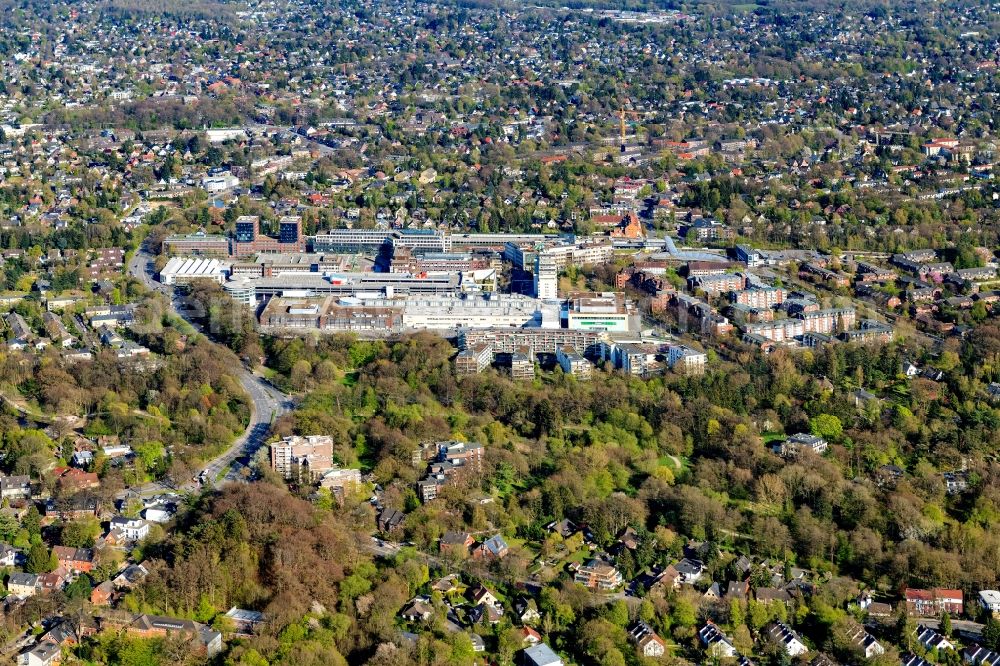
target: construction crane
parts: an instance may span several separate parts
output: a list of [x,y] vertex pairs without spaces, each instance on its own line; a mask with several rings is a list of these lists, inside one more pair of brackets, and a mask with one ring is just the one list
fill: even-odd
[[625,109],[623,105],[618,112],[620,123],[620,144],[622,153],[626,153],[626,116],[629,116],[639,118],[643,115],[636,111]]

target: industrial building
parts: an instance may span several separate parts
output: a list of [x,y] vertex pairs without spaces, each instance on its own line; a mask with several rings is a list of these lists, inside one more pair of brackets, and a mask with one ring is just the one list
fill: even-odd
[[205,279],[214,281],[221,284],[225,281],[228,271],[228,267],[216,258],[198,258],[172,257],[160,272],[160,281],[167,285],[177,285],[188,284],[194,280]]
[[253,259],[234,262],[231,273],[233,277],[258,278],[292,274],[304,274],[311,273],[322,274],[356,272],[360,273],[373,271],[375,261],[364,256],[326,253],[259,253]]

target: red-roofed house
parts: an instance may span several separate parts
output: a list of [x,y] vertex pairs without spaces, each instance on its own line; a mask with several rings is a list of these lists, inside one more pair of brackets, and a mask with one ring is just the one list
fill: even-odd
[[930,590],[907,588],[904,593],[905,600],[908,614],[915,616],[939,616],[943,611],[955,615],[962,614],[964,607],[962,591],[957,589],[935,588]]

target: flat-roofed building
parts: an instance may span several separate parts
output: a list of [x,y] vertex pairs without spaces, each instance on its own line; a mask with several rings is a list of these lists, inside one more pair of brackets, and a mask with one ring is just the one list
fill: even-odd
[[540,325],[542,304],[537,299],[515,294],[484,293],[480,295],[471,294],[411,297],[404,300],[403,327],[413,329],[452,330],[457,328],[520,327]]
[[524,351],[517,351],[510,355],[510,371],[512,379],[517,380],[532,380],[535,376],[534,362],[528,352]]
[[591,379],[593,372],[593,364],[569,345],[560,346],[556,351],[556,355],[557,361],[565,374],[568,374],[582,380]]
[[361,473],[360,469],[352,468],[342,468],[336,467],[323,473],[320,479],[320,487],[328,489],[335,493],[345,494],[355,491],[361,487]]
[[566,301],[562,315],[566,322],[566,329],[601,330],[612,332],[629,332],[637,330],[639,326],[639,317],[634,304],[625,298],[623,294],[615,292],[595,292],[575,295]]
[[492,363],[494,354],[492,345],[485,343],[470,345],[464,349],[460,350],[455,359],[456,371],[457,375],[471,375],[480,373],[488,367]]
[[260,325],[267,330],[279,331],[316,330],[323,332],[349,331],[375,333],[386,336],[402,329],[402,304],[394,301],[375,304],[370,304],[355,298],[328,295],[320,298],[296,298],[274,297],[267,302],[260,315]]
[[333,442],[331,437],[326,435],[311,435],[307,436],[289,436],[269,445],[271,466],[273,470],[286,479],[312,482],[318,480],[324,474],[333,468],[332,455]]
[[232,250],[234,256],[243,257],[259,253],[281,253],[304,252],[306,248],[306,240],[302,230],[302,218],[297,216],[286,216],[279,219],[277,237],[265,235],[260,231],[260,218],[256,216],[242,216],[236,219],[234,241]]
[[168,236],[162,242],[161,246],[163,254],[174,255],[213,256],[224,257],[230,254],[230,246],[229,239],[223,235],[214,235],[197,232],[190,234]]
[[693,276],[688,279],[688,287],[691,292],[700,290],[709,295],[715,295],[733,291],[740,291],[744,289],[746,285],[746,279],[744,275],[737,273],[726,273],[722,274],[714,275]]
[[457,294],[462,292],[462,277],[456,273],[425,275],[417,275],[393,273],[368,273],[346,272],[325,275],[310,273],[278,275],[254,280],[254,285],[258,296],[298,296],[331,294],[349,296],[358,295],[391,297],[404,294]]
[[688,375],[699,375],[704,374],[707,361],[707,356],[705,353],[683,345],[671,345],[668,349],[668,363],[670,367],[678,372]]
[[622,574],[612,565],[602,560],[592,559],[579,567],[573,576],[575,581],[591,589],[605,591],[614,590],[623,584]]
[[558,297],[558,268],[555,256],[547,250],[540,250],[535,254],[534,275],[534,294],[537,299],[554,299]]
[[524,348],[530,349],[533,354],[546,353],[556,354],[561,347],[568,346],[583,354],[595,357],[599,355],[601,341],[607,339],[607,334],[602,331],[576,330],[543,327],[539,328],[484,328],[480,329],[464,328],[458,332],[458,346],[463,350],[483,344],[491,345],[493,353],[512,353]]
[[220,284],[224,282],[228,272],[228,266],[215,258],[181,257],[177,256],[171,258],[160,272],[160,281],[167,285],[179,285],[188,284],[196,280],[210,280]]

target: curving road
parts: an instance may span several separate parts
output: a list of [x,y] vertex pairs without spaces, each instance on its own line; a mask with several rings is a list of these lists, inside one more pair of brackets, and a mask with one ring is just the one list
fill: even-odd
[[[244,433],[225,451],[214,459],[207,461],[195,477],[182,485],[180,490],[191,490],[201,485],[216,486],[241,479],[241,473],[254,455],[265,443],[271,422],[278,416],[288,411],[293,405],[292,399],[263,378],[240,366],[235,373],[250,399],[251,413],[250,421]],[[199,325],[190,319],[187,311],[178,311],[172,287],[160,283],[153,278],[153,258],[144,247],[138,250],[129,262],[128,273],[140,280],[150,289],[160,292],[167,297],[172,312],[186,321],[197,330],[201,330]],[[167,490],[161,483],[153,483],[138,489],[130,489],[133,493],[137,491],[142,494]]]

